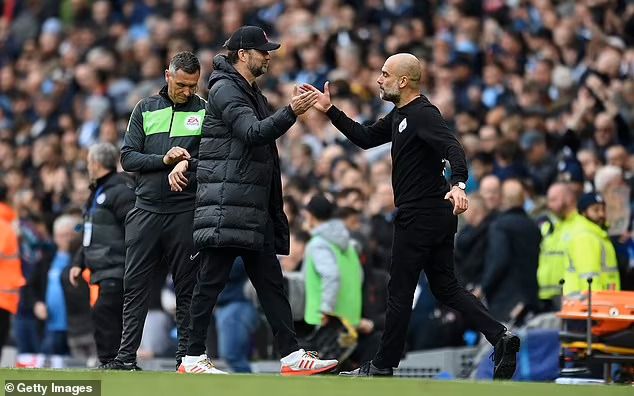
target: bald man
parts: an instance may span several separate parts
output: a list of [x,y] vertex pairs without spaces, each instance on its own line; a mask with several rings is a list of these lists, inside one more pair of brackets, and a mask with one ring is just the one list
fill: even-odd
[[[395,54],[387,59],[377,80],[381,98],[396,105],[391,112],[372,125],[367,127],[355,122],[331,103],[328,83],[324,84],[324,93],[309,85],[303,85],[301,90],[319,93],[315,108],[325,113],[336,127],[358,146],[367,149],[392,141],[391,153],[393,162],[392,181],[398,213],[394,222],[394,233],[390,272],[391,277],[388,287],[388,308],[386,314],[386,326],[377,355],[354,371],[340,373],[349,376],[390,376],[398,365],[403,352],[414,293],[422,269],[426,273],[433,294],[442,303],[462,313],[469,326],[482,332],[495,347],[495,378],[510,378],[515,371],[516,353],[519,349],[519,338],[508,332],[504,326],[492,318],[484,306],[470,293],[460,286],[454,273],[454,237],[457,226],[457,215],[467,210],[468,202],[464,189],[468,175],[464,150],[453,132],[447,126],[439,111],[420,91],[421,64],[413,54]],[[448,159],[451,165],[452,173],[450,185],[444,177],[445,163]]]
[[582,217],[577,211],[577,201],[573,187],[569,183],[557,182],[550,186],[547,192],[547,207],[553,215],[540,222],[542,240],[537,275],[539,287],[539,299],[541,300],[542,310],[549,311],[555,311],[559,309],[562,290],[560,283],[565,274],[567,247],[573,231],[577,229]]
[[497,176],[493,175],[486,175],[481,181],[479,190],[485,202],[486,208],[491,212],[495,212],[500,209],[501,191],[501,184],[500,180]]
[[482,291],[487,300],[489,309],[496,319],[507,322],[512,319],[517,322],[527,313],[536,311],[538,307],[538,287],[536,275],[539,257],[539,249],[541,238],[540,230],[532,219],[528,216],[523,208],[525,199],[525,193],[522,185],[519,181],[511,179],[504,182],[502,186],[502,211],[492,223],[489,230],[486,256],[482,280]]

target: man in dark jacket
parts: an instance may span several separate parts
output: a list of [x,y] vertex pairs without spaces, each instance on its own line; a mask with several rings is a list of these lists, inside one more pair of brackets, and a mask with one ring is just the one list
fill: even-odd
[[119,150],[110,143],[99,143],[90,148],[88,154],[88,171],[91,182],[91,194],[85,206],[84,215],[82,245],[75,257],[69,276],[70,283],[76,287],[82,270],[87,267],[91,272],[91,283],[99,286],[99,296],[93,310],[94,335],[97,346],[97,355],[102,365],[106,364],[116,357],[120,345],[122,326],[123,294],[123,281],[125,266],[125,217],[134,206],[135,198],[132,181],[126,175],[116,173],[119,156]]
[[[312,93],[292,96],[291,103],[272,114],[269,105],[254,80],[267,71],[270,59],[269,51],[278,49],[280,45],[270,42],[261,27],[245,26],[235,31],[225,45],[229,50],[228,55],[220,55],[214,58],[214,69],[209,81],[209,95],[200,146],[200,162],[197,171],[198,188],[194,221],[194,240],[200,256],[201,265],[191,305],[191,322],[189,346],[180,371],[198,373],[219,373],[205,354],[205,339],[213,307],[228,278],[236,257],[242,257],[246,271],[256,290],[282,355],[282,375],[305,375],[328,371],[336,367],[337,362],[320,360],[313,354],[299,349],[294,331],[290,306],[283,289],[283,279],[279,262],[275,254],[289,254],[289,227],[283,208],[279,158],[275,143],[295,122],[298,115],[302,114],[315,103],[316,95]],[[184,185],[179,177],[171,186],[176,191]]]
[[[167,83],[158,94],[141,100],[134,109],[124,139],[121,155],[121,163],[124,170],[137,173],[136,206],[127,214],[125,231],[126,263],[124,286],[123,328],[120,348],[116,359],[109,363],[105,369],[136,370],[136,352],[139,347],[148,307],[147,301],[152,274],[163,258],[167,261],[174,280],[177,306],[176,315],[179,343],[176,354],[177,366],[184,355],[188,336],[189,309],[196,271],[198,267],[193,245],[192,233],[196,180],[191,174],[196,171],[199,144],[206,101],[195,94],[200,74],[200,62],[191,52],[179,52],[171,60],[165,78]],[[168,178],[178,177],[184,184],[180,192],[170,191]]]
[[537,307],[538,298],[537,271],[541,234],[536,224],[529,217],[523,209],[524,199],[524,190],[520,182],[516,180],[506,180],[502,187],[502,206],[504,210],[491,225],[489,231],[486,257],[482,282],[482,291],[487,299],[491,314],[498,320],[507,321],[513,318],[522,319],[516,316],[524,312],[534,311]]
[[492,219],[483,198],[480,194],[476,193],[469,197],[469,207],[464,216],[467,224],[456,236],[455,251],[455,267],[456,275],[461,284],[469,291],[473,291],[480,288],[485,259],[488,233]]

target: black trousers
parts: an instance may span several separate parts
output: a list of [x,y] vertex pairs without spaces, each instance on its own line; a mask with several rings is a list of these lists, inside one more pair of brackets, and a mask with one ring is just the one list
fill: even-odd
[[97,350],[97,356],[102,364],[110,361],[116,357],[119,350],[122,331],[122,316],[124,296],[123,279],[106,279],[99,282],[99,295],[92,311],[92,315],[94,326],[94,334]]
[[1,358],[2,349],[8,337],[11,325],[11,314],[10,312],[0,308],[0,356]]
[[188,337],[189,319],[189,309],[199,260],[195,255],[193,243],[193,211],[171,214],[161,214],[149,212],[135,207],[131,210],[126,219],[126,266],[124,283],[123,327],[118,359],[124,362],[132,362],[136,360],[136,353],[141,341],[143,328],[148,310],[148,296],[153,273],[164,258],[167,262],[174,281],[176,300],[176,320],[179,341],[176,356],[177,363],[185,355]]
[[454,273],[454,237],[457,227],[457,217],[453,215],[451,207],[426,210],[399,210],[395,221],[390,278],[388,285],[388,303],[386,315],[386,326],[379,349],[373,361],[374,365],[381,368],[397,367],[403,352],[412,308],[414,292],[418,282],[421,270],[425,271],[432,293],[439,301],[462,314],[468,326],[482,332],[489,342],[494,344],[507,328],[493,319],[481,302],[459,284]]
[[[264,248],[261,252],[234,248],[213,248],[201,250],[199,255],[200,265],[191,305],[191,319],[189,341],[187,355],[196,356],[205,353],[205,340],[211,317],[218,296],[227,282],[233,263],[237,257],[242,257],[248,276],[257,292],[258,297],[271,328],[280,353],[285,356],[299,349],[293,325],[291,309],[283,284],[283,278],[280,265],[275,253],[272,240],[266,242]],[[267,235],[273,235],[272,227],[269,228]]]

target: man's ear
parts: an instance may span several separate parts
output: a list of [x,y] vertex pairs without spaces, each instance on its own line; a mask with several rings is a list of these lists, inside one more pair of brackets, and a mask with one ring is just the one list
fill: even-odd
[[[247,51],[245,50],[238,50],[238,58],[243,61],[246,61]],[[244,58],[241,58],[241,54],[245,55],[244,56]]]
[[408,84],[409,78],[408,80],[407,76],[402,76],[401,78],[400,76],[399,86],[401,89],[406,87]]
[[170,74],[169,69],[166,69],[165,72],[165,80],[167,84],[169,77]]

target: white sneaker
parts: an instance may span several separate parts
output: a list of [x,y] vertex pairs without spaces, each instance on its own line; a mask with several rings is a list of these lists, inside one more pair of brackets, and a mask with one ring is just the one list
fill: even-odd
[[316,352],[309,351],[309,353],[303,349],[300,349],[281,359],[281,369],[280,374],[283,376],[308,376],[328,372],[336,368],[338,364],[338,360],[321,360]]
[[178,370],[179,373],[212,374],[229,374],[216,368],[206,354],[198,356],[184,356]]

